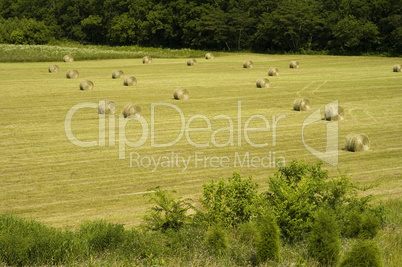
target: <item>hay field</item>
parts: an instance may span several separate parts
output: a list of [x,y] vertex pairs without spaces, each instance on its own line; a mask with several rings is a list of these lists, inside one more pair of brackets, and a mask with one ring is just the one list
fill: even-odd
[[[324,105],[337,100],[344,110],[344,120],[338,122],[339,161],[336,167],[324,162],[324,168],[329,170],[331,177],[346,172],[352,175],[352,180],[364,185],[374,183],[378,186],[368,191],[380,199],[401,198],[402,194],[402,119],[402,74],[393,72],[393,67],[401,58],[280,55],[233,54],[215,57],[211,60],[196,58],[198,65],[186,66],[187,58],[177,59],[153,58],[152,64],[143,64],[141,59],[61,62],[21,63],[0,63],[0,107],[2,117],[0,121],[0,213],[12,213],[44,222],[48,225],[65,228],[74,228],[83,221],[101,218],[131,226],[140,224],[148,204],[143,195],[147,189],[159,185],[166,189],[176,190],[180,195],[198,200],[202,191],[202,184],[210,180],[231,176],[234,171],[246,176],[252,175],[262,190],[267,186],[266,180],[277,170],[273,163],[277,160],[288,162],[297,159],[315,163],[318,159],[303,145],[302,132],[303,121],[319,108],[324,118]],[[105,120],[105,138],[94,147],[75,146],[66,136],[65,119],[71,107],[88,101],[95,104],[104,99],[112,101],[116,104],[116,114]],[[96,107],[76,110],[71,121],[71,128],[76,138],[82,141],[99,141],[99,118]],[[143,117],[150,127],[143,137],[144,143],[138,147],[122,146],[121,124],[125,125],[125,137],[132,142],[139,141],[144,132],[137,120],[125,121],[119,116],[124,106],[131,103],[141,106]],[[304,142],[318,151],[325,151],[327,126],[332,122],[321,120],[304,127]],[[351,133],[366,134],[370,139],[370,151],[355,153],[343,150],[346,136]],[[112,79],[112,71],[122,69],[125,75],[135,75],[138,85],[128,87],[123,85],[123,79]],[[298,112],[293,110],[293,101],[297,98],[308,98],[311,103],[310,111]],[[187,89],[190,95],[188,100],[175,100],[172,93],[179,88]],[[79,90],[79,85],[84,79],[94,82],[94,89],[90,91]],[[256,79],[269,78],[271,88],[256,88]],[[66,79],[67,69],[79,70],[79,79]],[[264,128],[268,120],[270,131],[252,131],[245,132],[244,128]],[[267,74],[270,67],[279,67],[279,76],[272,77]],[[182,117],[189,128],[204,128],[204,131],[183,131]],[[48,66],[56,63],[60,68],[59,73],[48,73]],[[301,64],[298,69],[288,68],[291,60],[296,60]],[[245,60],[253,60],[254,68],[242,68]],[[154,144],[167,144],[177,139],[176,143],[167,147],[158,147]],[[157,167],[150,163],[152,159],[164,164]],[[253,144],[269,144],[258,148]],[[181,158],[188,160],[187,168]]]

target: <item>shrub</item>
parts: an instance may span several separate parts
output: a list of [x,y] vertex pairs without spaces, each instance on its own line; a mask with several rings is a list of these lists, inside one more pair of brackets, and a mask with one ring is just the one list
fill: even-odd
[[382,205],[375,207],[370,204],[371,196],[358,198],[358,191],[364,191],[373,187],[360,188],[351,183],[349,176],[343,175],[335,179],[328,179],[327,171],[321,169],[322,162],[312,165],[302,162],[292,161],[288,167],[280,166],[278,172],[269,181],[269,190],[264,193],[264,199],[272,207],[282,234],[285,239],[289,241],[301,240],[305,235],[311,231],[315,213],[319,207],[328,207],[336,211],[336,219],[345,229],[345,225],[348,225],[348,214],[355,209],[359,214],[366,212],[373,215],[366,217],[366,215],[357,215],[365,218],[363,224],[357,224],[358,228],[367,235],[372,236],[384,221],[384,213]]
[[347,237],[373,238],[377,235],[379,228],[381,225],[381,221],[373,212],[369,211],[360,212],[355,210],[351,210],[348,214],[345,215],[345,228],[344,235]]
[[380,227],[382,227],[385,223],[385,209],[382,204],[375,206],[370,204],[371,196],[361,197],[363,198],[358,198],[354,196],[350,198],[346,204],[342,206],[338,206],[336,211],[338,215],[338,219],[341,225],[342,233],[343,236],[351,238],[356,237],[367,238],[371,238],[375,237]]
[[170,252],[168,245],[168,240],[166,236],[162,233],[158,231],[142,231],[134,228],[127,231],[125,235],[126,237],[123,243],[119,246],[118,251],[122,257],[128,259],[132,262],[139,261],[136,263],[140,266],[143,260],[148,261],[153,259],[156,257],[160,257]]
[[191,260],[189,255],[204,250],[204,244],[206,229],[197,225],[186,225],[176,231],[172,229],[165,231],[169,241],[169,246],[173,251],[173,253],[182,259]]
[[75,244],[73,233],[67,231],[65,232],[52,228],[46,226],[38,222],[7,215],[0,215],[0,259],[7,264],[20,266],[33,265],[49,265],[64,263],[78,253]]
[[159,186],[148,191],[154,190],[154,192],[146,195],[150,196],[150,200],[158,205],[150,208],[147,212],[148,214],[143,218],[147,223],[147,227],[153,230],[160,230],[164,231],[168,229],[172,229],[177,230],[181,228],[185,223],[189,221],[189,216],[187,216],[187,212],[191,209],[195,209],[189,201],[192,199],[184,199],[178,198],[176,201],[167,190],[163,190]]
[[215,225],[210,227],[206,234],[205,239],[206,244],[209,251],[216,255],[222,254],[226,252],[228,248],[228,238],[227,234],[225,230],[222,226],[218,225]]
[[226,180],[222,179],[218,182],[212,181],[208,184],[203,184],[203,196],[202,203],[207,213],[206,217],[210,224],[217,223],[223,223],[224,226],[235,225],[249,221],[250,219],[258,214],[258,206],[260,202],[260,198],[257,192],[258,187],[257,183],[252,182],[252,177],[243,180],[240,175],[235,172],[232,177]]
[[314,222],[313,227],[307,242],[309,255],[316,259],[321,265],[326,266],[334,266],[338,262],[341,249],[340,236],[336,221],[330,210],[322,208],[318,211]]
[[383,266],[381,252],[377,244],[373,240],[363,239],[359,239],[353,244],[351,248],[346,254],[342,262],[341,261],[341,266],[346,267],[368,267],[366,266],[374,267],[378,267]]
[[267,211],[257,220],[257,233],[256,242],[257,258],[259,262],[264,262],[268,260],[279,261],[280,241],[280,235],[279,228],[277,224],[274,215]]
[[283,236],[290,241],[303,238],[303,234],[309,232],[312,226],[314,213],[317,208],[323,201],[325,193],[326,185],[325,181],[328,177],[327,172],[321,169],[321,161],[315,165],[310,165],[303,162],[292,161],[289,167],[280,166],[278,171],[275,176],[270,178],[269,183],[269,190],[265,195],[268,202],[272,207]]
[[235,266],[253,266],[257,265],[257,255],[256,244],[258,232],[258,226],[256,220],[252,220],[241,224],[233,231],[231,231],[231,235],[233,239],[233,241],[230,239],[231,248],[230,246],[231,254],[231,259],[233,259]]
[[125,231],[123,224],[118,224],[108,223],[102,219],[97,221],[89,222],[84,222],[81,226],[78,233],[80,241],[84,247],[83,249],[90,254],[92,254],[104,251],[106,249],[114,249],[118,247],[124,240]]

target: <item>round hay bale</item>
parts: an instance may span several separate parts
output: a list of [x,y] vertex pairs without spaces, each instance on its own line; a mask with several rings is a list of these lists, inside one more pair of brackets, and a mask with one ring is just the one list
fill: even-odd
[[270,83],[268,79],[266,78],[259,78],[261,79],[257,79],[256,82],[256,86],[259,88],[269,88]]
[[125,73],[121,70],[116,70],[112,72],[112,78],[115,79],[123,78],[124,74]]
[[306,111],[310,109],[310,101],[308,99],[304,98],[305,99],[302,98],[294,100],[293,105],[293,109],[296,111]]
[[143,64],[151,64],[152,63],[152,59],[151,56],[144,56],[142,60]]
[[190,66],[197,65],[197,63],[196,59],[192,58],[190,58],[189,60],[188,58],[187,65]]
[[133,76],[126,76],[128,77],[124,77],[124,85],[127,86],[136,86],[137,84],[137,79]]
[[354,152],[364,151],[369,149],[369,137],[363,134],[350,134],[346,137],[345,148],[346,150]]
[[189,92],[185,89],[176,89],[173,94],[174,98],[174,99],[179,100],[188,100],[189,98]]
[[57,65],[50,65],[48,69],[49,73],[58,73],[59,71],[59,66]]
[[395,66],[394,64],[393,71],[394,72],[402,72],[402,66],[400,64],[396,64]]
[[205,55],[205,59],[214,59],[214,55],[211,53],[206,53]]
[[248,61],[244,61],[243,64],[243,68],[253,68],[254,64],[251,60],[246,60]]
[[326,120],[331,121],[336,121],[343,120],[344,115],[344,111],[342,107],[338,105],[326,105],[324,109],[325,117]]
[[70,79],[75,79],[79,77],[79,72],[77,70],[69,69],[66,73],[66,77]]
[[279,76],[279,70],[280,69],[276,68],[273,67],[269,69],[268,72],[268,76]]
[[142,110],[138,105],[132,104],[127,104],[123,109],[122,114],[124,117],[125,118],[129,118],[127,119],[133,118],[137,118],[141,117],[142,111]]
[[69,62],[73,62],[74,60],[73,56],[71,55],[66,55],[63,57],[63,61],[69,63]]
[[79,86],[80,88],[80,90],[93,90],[94,86],[93,82],[88,80],[84,80],[86,81],[82,81]]
[[114,102],[113,101],[105,100],[101,100],[99,101],[98,110],[98,114],[115,114],[116,106]]
[[289,65],[290,68],[299,68],[299,62],[297,61],[291,61]]

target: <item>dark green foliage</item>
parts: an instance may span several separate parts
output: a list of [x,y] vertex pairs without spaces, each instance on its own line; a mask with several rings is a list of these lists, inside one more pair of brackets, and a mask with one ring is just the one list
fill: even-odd
[[16,18],[10,18],[6,20],[0,20],[0,41],[5,43],[20,44],[45,44],[50,41],[52,36],[49,27],[45,25],[45,23],[41,21],[37,21],[34,19],[28,19],[24,18],[20,19]]
[[370,202],[373,197],[369,196],[358,198],[355,194],[358,192],[353,192],[349,198],[346,198],[344,205],[339,205],[336,207],[336,211],[339,223],[341,228],[341,232],[343,236],[351,238],[355,237],[366,238],[374,238],[380,228],[384,225],[385,221],[385,211],[383,205],[372,205]]
[[147,223],[148,228],[155,230],[160,230],[164,231],[168,229],[172,229],[177,230],[181,228],[191,218],[186,214],[190,209],[194,209],[191,203],[190,204],[191,199],[184,199],[178,198],[176,201],[167,190],[163,190],[159,187],[155,187],[157,188],[149,189],[149,191],[155,190],[153,191],[155,192],[147,194],[150,198],[150,201],[155,203],[157,205],[152,207],[148,210],[148,214],[143,218]]
[[170,252],[168,245],[168,237],[162,233],[158,231],[142,231],[134,228],[126,231],[125,238],[124,242],[117,248],[118,253],[124,258],[129,259],[132,263],[132,261],[137,260],[141,262],[143,260],[147,261],[155,257],[159,257]]
[[381,225],[381,222],[374,212],[368,211],[360,212],[355,210],[351,210],[350,212],[345,215],[345,225],[343,234],[347,237],[373,238],[376,236],[379,229]]
[[[288,167],[280,167],[275,176],[270,178],[269,185],[269,189],[264,195],[266,200],[272,207],[282,234],[286,240],[291,241],[303,239],[304,235],[311,231],[315,213],[318,208],[322,207],[329,208],[336,211],[336,219],[341,225],[342,233],[347,236],[365,235],[369,237],[373,237],[383,222],[383,209],[381,206],[375,207],[370,204],[371,196],[359,198],[357,196],[358,191],[367,190],[358,188],[350,182],[350,178],[344,175],[336,179],[328,179],[328,175],[326,171],[322,170],[320,162],[315,165],[311,165],[303,162],[292,161]],[[361,221],[355,221],[357,224],[350,225],[349,221],[354,219]],[[354,210],[357,215],[353,218]]]
[[203,250],[206,230],[204,227],[200,227],[199,225],[195,225],[191,224],[192,225],[186,225],[181,228],[177,231],[171,230],[166,231],[166,235],[169,241],[168,247],[177,255],[181,258],[188,258],[189,261],[191,253],[195,253],[199,251]]
[[84,222],[81,226],[78,235],[79,235],[79,239],[84,247],[84,251],[88,251],[88,253],[92,254],[101,252],[107,249],[114,249],[118,247],[124,240],[124,228],[122,224],[117,224],[109,223],[103,220],[96,221],[92,221]]
[[280,233],[279,228],[276,222],[275,218],[272,213],[267,211],[257,219],[257,231],[256,242],[257,258],[260,263],[264,262],[268,260],[277,261],[279,260],[280,244]]
[[218,225],[215,225],[210,227],[206,234],[205,239],[206,244],[207,248],[210,252],[218,255],[226,252],[229,246],[228,245],[228,239],[226,231],[222,226]]
[[68,260],[71,256],[77,252],[74,242],[74,235],[70,232],[63,232],[46,226],[33,220],[29,220],[7,215],[0,215],[0,262],[4,262],[9,265],[18,266],[34,265],[35,264],[46,265],[59,264]]
[[327,172],[321,169],[321,162],[314,165],[310,165],[303,162],[292,161],[288,167],[279,167],[279,171],[269,181],[269,190],[266,194],[266,198],[268,202],[272,207],[282,234],[287,240],[294,240],[302,238],[304,234],[310,231],[313,223],[315,210],[322,204],[325,196],[326,188],[326,180],[328,177]]
[[339,21],[333,28],[333,33],[335,37],[335,42],[343,49],[347,51],[372,51],[375,46],[379,41],[379,31],[377,25],[371,22],[364,19],[358,19],[353,16],[347,16]]
[[312,229],[308,239],[308,252],[310,256],[314,258],[323,266],[335,266],[339,259],[341,249],[340,234],[337,223],[334,216],[332,214],[332,210],[323,208],[321,208],[317,213]]
[[252,178],[242,179],[239,174],[235,173],[232,176],[226,180],[222,179],[218,182],[212,181],[208,184],[203,184],[203,196],[202,203],[206,211],[206,218],[211,224],[216,223],[221,223],[226,226],[235,225],[246,222],[257,215],[259,211],[260,198],[257,189],[259,184],[252,182]]
[[346,254],[344,258],[341,263],[341,267],[368,267],[366,266],[374,267],[378,267],[383,266],[381,252],[378,246],[375,241],[371,240],[363,239],[359,239],[353,244],[351,248]]
[[[402,53],[402,31],[401,22],[402,6],[399,0],[374,0],[370,1],[358,0],[309,0],[299,1],[279,0],[275,1],[269,0],[208,1],[188,0],[176,0],[172,1],[150,0],[123,1],[113,0],[92,0],[88,1],[76,0],[63,1],[25,0],[14,1],[0,0],[0,17],[8,22],[0,26],[0,42],[11,43],[39,43],[48,42],[51,37],[76,41],[87,44],[122,45],[138,45],[150,47],[191,48],[213,50],[250,50],[266,52],[271,51],[313,53],[319,51],[331,51],[335,53],[358,54],[370,52],[391,53],[397,55]],[[12,19],[31,21],[29,28],[19,27],[5,34],[1,31],[1,26],[8,27]]]

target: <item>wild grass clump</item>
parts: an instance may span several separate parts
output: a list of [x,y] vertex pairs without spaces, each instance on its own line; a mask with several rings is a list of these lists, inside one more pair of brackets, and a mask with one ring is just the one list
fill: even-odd
[[343,235],[350,238],[357,238],[355,237],[364,238],[374,238],[377,234],[382,224],[381,220],[374,211],[366,210],[362,211],[354,209],[345,214],[344,220],[344,224]]
[[227,233],[225,228],[220,225],[212,225],[206,233],[205,237],[206,247],[210,253],[218,255],[226,253],[229,247]]
[[9,215],[0,215],[0,261],[12,266],[45,265],[61,264],[73,258],[78,251],[76,246],[74,237],[72,233],[68,231],[64,232],[53,228],[48,227],[38,222]]
[[79,241],[80,239],[82,243],[82,245],[88,253],[93,255],[102,252],[106,250],[106,249],[113,250],[119,247],[123,242],[125,238],[125,230],[122,224],[117,224],[109,223],[103,220],[96,221],[89,221],[82,223],[78,233]]
[[347,252],[341,263],[341,266],[346,267],[368,267],[366,266],[375,267],[379,267],[383,266],[381,251],[379,247],[376,242],[372,240],[358,239],[353,244],[351,248]]
[[280,257],[279,258],[280,246],[280,231],[275,218],[272,213],[267,211],[265,214],[261,215],[257,222],[257,229],[256,244],[257,256],[258,262],[262,263],[268,260],[275,261],[279,261]]
[[323,266],[336,266],[340,256],[341,248],[341,244],[340,233],[339,228],[337,224],[336,219],[332,214],[333,211],[329,209],[321,208],[317,213],[312,229],[307,240],[308,250],[309,256],[314,258]]

